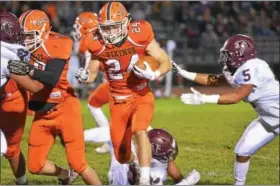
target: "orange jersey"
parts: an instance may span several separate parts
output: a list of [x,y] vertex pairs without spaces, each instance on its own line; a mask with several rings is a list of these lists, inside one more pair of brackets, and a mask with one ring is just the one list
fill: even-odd
[[48,61],[48,60],[56,58],[62,59],[66,60],[66,64],[61,75],[59,80],[56,86],[52,88],[47,86],[45,86],[42,90],[37,93],[31,95],[30,100],[33,101],[44,102],[55,103],[59,103],[63,101],[65,97],[70,96],[68,95],[73,95],[74,91],[71,87],[67,79],[67,75],[69,67],[69,60],[71,55],[72,47],[73,43],[71,39],[63,35],[53,32],[52,31],[41,47],[31,54],[31,64],[36,68],[40,70],[44,70]]
[[138,60],[141,56],[145,55],[145,51],[148,44],[152,41],[154,37],[154,33],[151,26],[148,22],[142,20],[130,23],[128,29],[128,36],[120,47],[116,46],[105,46],[97,37],[92,40],[88,40],[87,47],[94,57],[98,59],[102,64],[106,77],[110,84],[110,93],[117,95],[127,95],[133,92],[138,92],[148,88],[148,80],[138,78],[131,72],[133,67]]

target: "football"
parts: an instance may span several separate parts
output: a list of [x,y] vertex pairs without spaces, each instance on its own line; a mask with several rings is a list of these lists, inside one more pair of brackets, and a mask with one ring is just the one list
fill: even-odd
[[153,71],[154,71],[158,69],[160,64],[159,63],[156,59],[151,56],[143,56],[139,58],[135,65],[140,68],[144,70],[145,70],[145,67],[144,62],[146,61],[149,65]]

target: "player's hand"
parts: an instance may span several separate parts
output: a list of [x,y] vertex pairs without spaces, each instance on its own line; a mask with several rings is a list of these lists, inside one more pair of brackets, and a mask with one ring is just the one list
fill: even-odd
[[144,62],[145,70],[143,70],[135,65],[134,64],[133,70],[136,75],[141,78],[146,78],[144,79],[152,80],[152,81],[156,79],[160,76],[160,72],[158,71],[153,71],[150,66],[147,62]]
[[191,87],[191,90],[193,93],[182,94],[181,97],[181,101],[185,103],[185,104],[198,105],[205,103],[203,101],[203,96],[204,96],[206,95],[202,94],[198,91]]
[[26,75],[30,75],[30,72],[35,68],[27,62],[18,60],[10,60],[8,61],[8,65],[7,67],[10,73],[12,73],[18,75],[22,75],[22,76]]
[[84,69],[85,68],[80,68],[75,74],[75,76],[79,82],[84,83],[88,83],[89,79],[90,79],[89,75],[89,71]]
[[180,65],[176,64],[173,60],[171,60],[172,64],[172,69],[174,72],[178,72],[178,74],[181,70],[182,72],[182,68],[178,66]]

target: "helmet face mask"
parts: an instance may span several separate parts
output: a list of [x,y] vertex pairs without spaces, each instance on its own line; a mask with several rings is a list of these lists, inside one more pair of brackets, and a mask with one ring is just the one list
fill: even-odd
[[99,28],[99,32],[101,36],[103,41],[105,44],[120,45],[128,35],[128,26],[130,22],[130,18],[129,14],[124,6],[119,2],[108,2],[100,9],[99,14],[98,22]]
[[112,44],[116,44],[120,42],[127,36],[128,30],[128,25],[129,21],[127,17],[124,20],[116,22],[108,23],[100,23],[99,26],[100,33],[102,37],[106,44],[107,43]]
[[42,33],[44,32],[44,27],[42,31],[35,30],[29,31],[23,31],[23,43],[26,48],[31,52],[33,52],[37,49],[43,44],[44,40],[42,37]]

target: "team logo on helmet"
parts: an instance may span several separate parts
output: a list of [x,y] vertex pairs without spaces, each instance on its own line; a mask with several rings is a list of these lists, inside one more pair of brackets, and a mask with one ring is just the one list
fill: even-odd
[[47,17],[43,17],[45,18],[33,20],[33,24],[37,26],[42,26],[43,24],[48,22],[48,18]]
[[239,56],[243,56],[244,52],[246,48],[246,46],[244,46],[249,44],[245,41],[243,40],[241,40],[236,42],[235,41],[234,45],[237,52],[239,52],[238,56],[239,54]]
[[1,27],[1,33],[3,31],[4,32],[11,37],[12,37],[13,33],[12,31],[13,25],[11,22],[5,21],[7,22],[2,22]]

